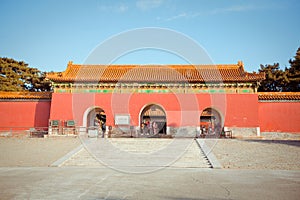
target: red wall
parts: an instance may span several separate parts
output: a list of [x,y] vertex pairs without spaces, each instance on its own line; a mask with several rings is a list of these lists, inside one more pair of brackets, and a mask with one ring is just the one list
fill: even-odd
[[259,126],[258,113],[258,98],[257,94],[230,94],[232,95],[227,95],[227,109],[225,122],[225,126],[232,127],[257,127]]
[[259,102],[259,116],[260,126],[261,132],[289,132],[300,133],[300,103],[298,102]]
[[257,94],[175,94],[171,93],[165,94],[142,94],[138,93],[126,94],[118,94],[114,93],[106,94],[92,94],[83,93],[79,94],[63,93],[53,93],[52,100],[50,119],[57,119],[64,120],[75,119],[78,125],[82,126],[84,112],[89,108],[93,106],[98,106],[104,110],[107,116],[107,125],[114,125],[114,115],[119,114],[130,114],[132,125],[138,126],[140,113],[144,107],[150,104],[157,104],[164,108],[167,116],[167,125],[176,127],[181,126],[198,126],[201,113],[205,108],[212,107],[219,111],[223,117],[223,122],[225,119],[225,126],[248,127],[259,127],[258,116],[258,109]]
[[27,130],[32,127],[48,127],[48,122],[50,110],[50,106],[51,102],[50,101],[37,101],[31,100],[33,101],[0,101],[0,130],[7,130],[11,128],[14,130]]
[[75,119],[80,127],[83,125],[83,115],[86,110],[94,106],[98,106],[105,110],[107,117],[107,125],[114,125],[114,115],[119,114],[130,114],[131,118],[131,124],[136,126],[140,123],[139,119],[140,113],[144,107],[150,104],[158,104],[165,110],[167,117],[167,125],[175,127],[182,126],[198,126],[201,113],[205,108],[212,107],[219,111],[226,127],[260,127],[261,132],[289,132],[300,133],[300,102],[258,102],[257,94],[174,94],[170,93],[166,94],[139,94],[135,93],[131,94],[91,94],[83,93],[79,94],[63,93],[52,93],[52,101],[0,101],[0,130],[6,130],[10,127],[23,127],[18,129],[28,130],[31,127],[48,127],[48,118],[53,119],[66,120]]
[[48,127],[48,118],[52,119],[67,120],[73,119],[77,121],[77,125],[83,126],[83,116],[86,110],[94,106],[98,106],[104,110],[107,116],[107,125],[114,125],[114,116],[117,114],[130,114],[131,118],[131,125],[139,126],[139,122],[140,113],[144,107],[150,104],[155,104],[159,105],[165,110],[167,117],[167,125],[175,127],[184,126],[198,126],[201,113],[205,108],[211,107],[219,111],[222,117],[225,126],[232,127],[260,127],[261,132],[289,132],[300,133],[300,102],[258,102],[257,94],[174,94],[170,93],[166,94],[140,94],[136,93],[130,94],[100,94],[80,93],[82,94],[60,93],[52,93],[52,101],[0,101],[0,130],[6,130],[11,127],[19,128],[19,130],[27,130],[31,127]]

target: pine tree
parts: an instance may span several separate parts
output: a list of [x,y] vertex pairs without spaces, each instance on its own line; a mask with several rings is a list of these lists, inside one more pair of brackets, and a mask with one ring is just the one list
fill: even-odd
[[274,63],[273,65],[267,64],[269,65],[260,65],[259,73],[260,72],[264,72],[266,75],[265,80],[262,81],[258,89],[258,91],[263,92],[276,92],[283,91],[283,90],[285,87],[288,80],[287,79],[286,72],[282,70],[279,69],[279,63]]
[[9,58],[0,58],[0,91],[50,91],[50,82],[49,82],[45,80],[45,74],[44,72],[40,72],[38,69],[29,67],[25,62],[21,61],[17,61],[13,59]]
[[287,69],[287,76],[289,80],[289,83],[287,89],[289,91],[299,92],[300,90],[300,46],[297,51],[295,57],[294,55],[294,60],[290,59],[289,61],[290,65],[290,67],[291,68]]

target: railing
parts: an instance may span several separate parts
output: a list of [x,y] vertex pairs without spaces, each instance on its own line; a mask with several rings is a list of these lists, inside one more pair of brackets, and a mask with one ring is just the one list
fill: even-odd
[[23,136],[33,137],[37,136],[40,137],[48,133],[48,127],[26,127],[14,126],[12,127],[0,127],[0,137],[6,137]]
[[31,137],[44,137],[44,135],[76,135],[82,133],[87,133],[87,128],[85,127],[33,127],[23,126],[5,127],[1,127],[0,125],[0,137],[16,137],[20,136]]
[[49,135],[73,135],[86,134],[88,132],[88,128],[86,127],[72,126],[74,127],[57,126],[50,126],[48,132]]
[[84,134],[88,133],[88,129],[91,127],[81,127],[77,126],[69,127],[62,126],[52,127],[54,126],[46,127],[33,127],[23,126],[1,127],[0,125],[0,137],[16,137],[20,136],[25,137],[44,137],[44,135],[54,135],[52,136],[59,135],[75,135]]

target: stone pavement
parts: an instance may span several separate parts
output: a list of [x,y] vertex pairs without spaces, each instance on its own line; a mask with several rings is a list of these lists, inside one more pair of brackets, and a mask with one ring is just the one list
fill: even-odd
[[84,199],[149,199],[153,200],[158,199],[214,199],[218,200],[223,199],[270,199],[274,200],[281,199],[299,199],[300,193],[300,171],[262,170],[239,170],[219,169],[197,168],[164,168],[151,173],[122,173],[108,168],[66,167],[20,168],[0,168],[0,195],[1,199]]
[[[300,193],[300,170],[290,170],[216,169],[211,167],[218,166],[218,161],[212,152],[212,148],[206,144],[207,140],[175,139],[145,139],[135,138],[111,139],[81,138],[82,144],[52,165],[57,167],[0,167],[0,199],[103,199],[191,199],[268,199],[299,199]],[[210,140],[213,146],[216,141]]]
[[110,168],[125,172],[130,172],[141,173],[153,171],[166,167],[185,168],[210,168],[211,166],[205,155],[198,145],[196,140],[190,139],[168,139],[146,138],[122,138],[114,139],[92,138],[82,138],[82,147],[75,150],[69,155],[52,165],[65,167],[70,166],[93,167],[100,167],[106,166]]

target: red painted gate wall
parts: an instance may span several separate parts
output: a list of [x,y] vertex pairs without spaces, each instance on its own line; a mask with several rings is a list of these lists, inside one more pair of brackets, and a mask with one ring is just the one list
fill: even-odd
[[177,94],[134,94],[99,94],[83,93],[79,94],[63,93],[52,93],[52,100],[36,100],[16,101],[12,100],[8,101],[0,101],[0,130],[5,130],[10,127],[19,127],[20,130],[27,130],[31,127],[44,127],[48,126],[48,119],[53,119],[66,120],[75,119],[78,126],[83,126],[83,115],[89,107],[98,106],[106,111],[107,119],[107,125],[114,125],[114,115],[119,114],[130,114],[131,118],[131,125],[138,126],[140,122],[140,113],[144,107],[150,104],[157,104],[164,108],[166,112],[168,126],[178,127],[179,126],[198,126],[201,111],[208,107],[212,107],[219,111],[224,121],[224,125],[230,127],[260,127],[261,132],[285,132],[300,133],[300,102],[258,102],[258,98],[257,94]]
[[58,119],[65,120],[75,119],[78,126],[84,126],[83,121],[84,112],[89,108],[96,106],[100,107],[105,111],[107,118],[107,125],[114,125],[114,116],[117,114],[130,114],[131,118],[131,125],[138,126],[140,122],[140,114],[143,108],[150,104],[156,104],[161,106],[165,110],[167,117],[167,126],[179,127],[180,126],[199,126],[199,120],[201,113],[205,108],[212,107],[219,111],[223,117],[223,121],[225,121],[225,126],[244,127],[259,127],[258,116],[258,98],[256,94],[175,94],[171,93],[165,94],[142,94],[138,93],[128,94],[102,94],[82,93],[78,94],[64,93],[53,93],[52,96],[50,119],[54,120]]

